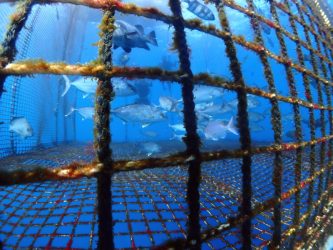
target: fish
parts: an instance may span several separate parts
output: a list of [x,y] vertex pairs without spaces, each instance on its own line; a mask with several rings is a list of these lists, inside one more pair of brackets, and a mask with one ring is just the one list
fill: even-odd
[[173,129],[175,133],[176,132],[184,132],[186,131],[183,123],[182,125],[181,123],[179,124],[169,124],[169,127]]
[[137,90],[134,86],[119,78],[114,78],[111,80],[113,88],[114,91],[116,96],[123,97],[132,96],[137,94]]
[[193,92],[195,100],[195,102],[209,102],[216,98],[220,97],[223,95],[224,91],[222,88],[207,86],[203,85],[196,85],[194,88]]
[[138,98],[135,101],[135,103],[145,104],[150,105],[149,95],[151,91],[150,92],[151,86],[151,82],[141,80],[141,81],[135,83],[135,86],[134,84],[137,94]]
[[198,17],[204,20],[212,21],[215,20],[215,17],[212,11],[205,5],[201,3],[197,0],[184,0],[182,1],[188,4],[188,8],[187,9],[192,13]]
[[14,132],[21,136],[21,138],[25,139],[28,137],[34,136],[33,135],[33,130],[27,119],[24,117],[16,117],[12,119],[10,123],[9,130],[10,132]]
[[172,70],[176,70],[178,65],[177,61],[171,60],[170,56],[163,55],[162,59],[159,65],[162,69],[171,71]]
[[141,152],[147,153],[146,154],[148,157],[152,155],[153,154],[159,153],[161,151],[161,147],[156,143],[154,142],[144,142],[146,143],[142,143]]
[[94,117],[95,110],[94,107],[84,107],[76,109],[77,108],[72,107],[69,112],[64,116],[66,117],[70,116],[73,112],[77,111],[82,117],[82,120],[91,119],[95,118]]
[[147,35],[144,34],[144,29],[142,25],[132,25],[122,20],[116,20],[115,25],[116,29],[113,34],[113,41],[112,39],[114,49],[121,47],[126,53],[130,53],[133,48],[142,48],[148,50],[150,50],[148,43],[158,47],[158,44],[156,38],[155,31],[152,31]]
[[130,59],[129,54],[124,51],[124,52],[120,54],[119,58],[118,58],[120,65],[125,66],[127,65]]
[[219,120],[210,121],[207,125],[204,130],[204,135],[207,140],[210,140],[217,141],[226,137],[228,131],[229,132],[233,134],[238,135],[239,135],[238,131],[234,124],[233,119],[233,117],[232,116],[227,124],[223,121]]
[[81,91],[85,93],[84,94],[83,98],[85,98],[91,94],[95,93],[97,88],[97,81],[92,78],[84,78],[82,77],[73,82],[72,83],[66,75],[63,75],[63,77],[65,81],[65,89],[61,95],[62,97],[66,95],[66,94],[69,90],[71,86],[74,86]]
[[0,124],[1,125],[3,125],[5,123],[1,121]]
[[[85,98],[91,94],[95,94],[97,87],[97,81],[92,78],[80,78],[77,80],[73,82],[71,82],[67,76],[63,75],[66,85],[65,89],[61,95],[62,97],[66,95],[71,86],[74,86],[81,91],[84,92],[83,98]],[[118,78],[114,78],[110,81],[112,82],[113,90],[115,91],[115,95],[118,96],[122,97],[136,95],[136,88],[132,85]]]
[[111,114],[112,113],[125,122],[128,122],[141,123],[143,128],[148,126],[152,123],[158,122],[162,121],[166,119],[166,116],[164,112],[158,107],[150,105],[144,104],[132,104],[124,106],[123,106],[113,110],[111,110]]
[[160,96],[159,99],[159,103],[161,108],[167,111],[172,112],[178,112],[177,104],[178,105],[181,101],[182,103],[182,99],[178,100],[176,100],[170,97],[166,96]]

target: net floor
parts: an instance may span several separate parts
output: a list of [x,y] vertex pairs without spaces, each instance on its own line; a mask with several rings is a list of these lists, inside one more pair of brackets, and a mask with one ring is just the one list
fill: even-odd
[[[0,187],[0,239],[5,249],[28,249],[33,247],[37,249],[95,249],[97,245],[98,219],[96,213],[96,193],[97,187],[95,178],[84,178],[76,181],[57,181]],[[174,166],[167,168],[160,168],[116,173],[112,178],[112,211],[114,226],[114,240],[116,249],[145,248],[159,245],[170,239],[185,238],[187,226],[187,204],[186,199],[187,167]],[[241,199],[241,159],[226,159],[225,160],[203,163],[200,188],[200,209],[201,229],[205,230],[227,222],[227,218],[238,216]],[[27,168],[36,166],[55,167],[69,163],[74,160],[89,161],[93,159],[93,155],[89,150],[90,146],[70,144],[41,149],[21,155],[8,157],[0,160],[0,167],[8,169]],[[272,182],[274,154],[260,154],[252,157],[253,206],[273,197],[274,189]],[[252,220],[253,230],[253,247],[264,248],[272,238],[272,209],[258,215]],[[236,227],[203,244],[203,249],[241,249],[240,227]],[[295,186],[294,166],[296,159],[295,152],[289,151],[283,154],[283,192]],[[294,196],[282,202],[282,227],[283,231],[292,225],[295,200]],[[302,180],[308,178],[310,173],[309,152],[304,149],[302,157]],[[307,210],[308,186],[301,191],[301,214]],[[137,148],[133,147],[117,147],[113,153],[123,157],[125,148],[127,153]],[[325,185],[324,180],[314,182],[314,189],[318,191],[318,185]],[[313,199],[317,199],[319,194],[315,193]],[[319,155],[319,147],[315,153]]]

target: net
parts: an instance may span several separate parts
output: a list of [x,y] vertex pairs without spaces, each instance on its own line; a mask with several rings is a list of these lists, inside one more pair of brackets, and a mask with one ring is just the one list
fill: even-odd
[[[268,1],[270,19],[259,11],[253,0],[247,0],[245,5],[229,0],[206,1],[217,10],[220,27],[207,25],[198,19],[184,19],[179,0],[169,0],[169,15],[156,8],[143,7],[114,0],[80,0],[34,1],[19,1],[15,7],[7,5],[0,12],[0,20],[7,18],[7,13],[11,13],[9,25],[0,48],[0,68],[1,118],[8,124],[14,117],[28,116],[35,128],[36,136],[23,141],[0,125],[0,186],[1,199],[0,238],[3,248],[20,249],[30,248],[63,249],[121,249],[125,248],[188,249],[312,248],[317,249],[331,232],[329,225],[333,215],[332,182],[332,62],[333,56],[331,33],[318,10],[309,0]],[[118,132],[110,129],[110,107],[114,102],[114,91],[110,82],[117,78],[158,80],[172,85],[180,85],[183,107],[184,126],[186,133],[183,139],[185,146],[162,142],[164,149],[177,149],[152,158],[130,157],[141,147],[118,143],[110,147],[111,137]],[[154,19],[173,27],[173,45],[178,54],[179,68],[174,70],[152,67],[114,66],[113,61],[112,40],[117,12]],[[237,97],[237,121],[239,129],[239,145],[224,147],[219,143],[206,148],[199,135],[193,90],[197,83],[226,89]],[[72,92],[62,99],[61,94],[65,82],[55,75],[72,75],[91,76],[98,79],[95,101],[94,130],[94,144],[76,143],[79,128],[75,118],[63,118],[70,108],[75,105],[78,93]],[[225,50],[221,58],[228,67],[230,78],[195,71],[192,64],[188,34],[189,30],[212,36]],[[260,144],[253,140],[249,108],[251,95],[266,100],[269,108],[272,142]],[[75,64],[89,60],[83,49],[91,34],[82,34],[82,30],[88,30],[84,9],[103,9],[98,46],[98,58],[94,62]],[[247,78],[239,54],[242,49],[256,55],[262,79],[267,83],[267,87],[259,87]],[[228,15],[230,11],[245,15],[251,35],[245,37],[233,30],[234,24]],[[283,133],[286,106],[292,110],[290,122],[295,126],[291,142],[286,142]],[[289,93],[281,93],[279,74],[284,74]],[[267,32],[275,34],[278,47],[272,46],[265,36]],[[42,32],[45,36],[44,47],[33,33]],[[308,134],[304,135],[303,117],[307,118]],[[56,31],[62,39],[49,40]],[[282,25],[282,19],[289,21],[287,26]]]

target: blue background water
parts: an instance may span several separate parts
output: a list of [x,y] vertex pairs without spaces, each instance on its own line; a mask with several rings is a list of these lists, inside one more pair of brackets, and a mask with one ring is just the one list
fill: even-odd
[[[65,98],[58,98],[64,87],[61,76],[36,76],[32,78],[26,77],[20,79],[16,77],[9,77],[5,84],[6,91],[0,104],[0,113],[5,125],[0,125],[1,144],[0,155],[5,156],[26,151],[41,144],[59,143],[63,141],[72,141],[89,142],[93,140],[93,120],[82,121],[78,113],[68,119],[63,116],[73,107],[80,107],[93,106],[94,101],[92,97],[83,99],[81,93],[72,88]],[[79,7],[80,16],[69,28],[71,21],[67,11],[74,10],[73,6],[63,5],[35,7],[18,42],[18,60],[30,58],[41,58],[48,61],[64,61],[71,64],[89,62],[97,58],[98,47],[91,45],[99,40],[97,25],[103,15],[100,11]],[[220,39],[195,31],[186,30],[186,34],[191,51],[191,65],[194,73],[207,72],[214,75],[232,79],[229,69],[229,61],[225,53],[225,47]],[[126,20],[134,24],[142,24],[145,28],[145,34],[154,29],[158,40],[159,47],[150,46],[150,51],[135,49],[131,52],[128,66],[139,66],[144,67],[159,66],[166,55],[172,63],[171,70],[176,70],[178,66],[178,53],[170,51],[172,40],[173,28],[160,22],[140,17],[117,14],[117,18]],[[172,131],[168,125],[182,122],[182,117],[178,114],[168,114],[168,121],[154,124],[143,130],[139,124],[125,124],[115,116],[112,121],[112,142],[152,141],[169,140],[172,136]],[[237,45],[237,55],[240,60],[245,82],[250,86],[268,87],[263,73],[263,68],[257,55]],[[180,85],[176,83],[162,83],[158,81],[144,80],[151,85],[149,99],[152,104],[158,105],[158,97],[164,95],[177,99],[181,98]],[[242,35],[248,40],[253,41],[254,35],[248,18],[233,9],[226,8],[233,34]],[[25,140],[14,134],[9,134],[8,127],[9,121],[16,116],[25,116],[31,124],[36,135]],[[269,60],[274,73],[274,78],[278,91],[285,96],[289,95],[284,67],[273,60]],[[257,141],[264,141],[273,142],[273,135],[268,112],[266,118],[258,124],[266,129],[260,132],[251,132],[252,140]],[[4,34],[9,14],[15,10],[11,7],[2,3],[0,11],[0,34]],[[280,50],[275,33],[272,29],[270,35],[264,34],[266,47],[275,53],[280,55]],[[296,85],[300,99],[306,99],[301,74],[294,71]],[[112,104],[114,108],[135,102],[135,97],[125,98],[117,97]],[[266,99],[257,97],[261,104],[252,111],[264,113],[271,107]],[[230,91],[214,102],[221,104],[229,102],[236,98],[236,94]],[[295,50],[295,43],[286,38],[289,57],[297,61],[297,56]],[[279,103],[282,115],[292,114],[292,105],[284,103]],[[287,16],[279,13],[282,25],[290,32],[292,32]],[[293,121],[283,121],[283,133],[294,129]],[[237,136],[228,133],[227,139],[220,142],[222,147],[228,147],[228,140],[238,140]],[[154,4],[170,15],[165,1],[155,1]],[[120,65],[118,59],[122,53],[122,48],[117,48],[113,56],[115,65]],[[269,17],[266,1],[256,1],[267,17]],[[158,131],[158,136],[154,138],[145,137],[142,133],[146,131]],[[309,140],[309,129],[306,124],[302,124],[304,140]],[[238,115],[236,111],[216,118],[225,119]],[[127,230],[127,225],[118,224],[114,231]],[[196,17],[187,11],[185,3],[183,15],[187,18]],[[311,87],[315,102],[318,102],[317,90]],[[301,108],[302,117],[308,119],[307,109]],[[26,41],[31,26],[33,30],[28,46]],[[298,26],[301,39],[305,40],[303,29]],[[128,244],[120,242],[130,242],[127,238],[123,241],[119,238],[116,244]],[[314,37],[310,34],[312,46],[316,47]],[[83,247],[85,242],[81,240],[76,247]],[[62,246],[61,239],[56,239],[55,244]],[[306,61],[306,67],[312,70],[312,65]],[[322,137],[318,128],[316,132],[316,137]],[[87,205],[86,210],[93,209],[93,204]],[[245,6],[245,1],[238,0],[238,4]],[[137,1],[141,6],[148,5],[143,1]],[[52,232],[52,228],[45,228],[44,232]],[[318,119],[320,114],[317,110],[314,117]],[[63,227],[62,230],[70,230],[72,227]],[[210,22],[220,27],[218,21]],[[283,141],[291,141],[285,135]],[[128,80],[132,83],[141,82],[136,80]],[[328,103],[324,94],[324,104]],[[70,31],[71,37],[65,38]],[[15,96],[15,83],[17,87],[17,92]],[[14,147],[10,143],[10,138],[14,143]],[[28,239],[22,245],[30,243]],[[69,48],[64,52],[65,45]],[[133,220],[139,215],[133,215]],[[137,229],[143,225],[136,225]],[[71,75],[72,80],[77,78]],[[309,53],[303,49],[304,54]],[[46,244],[42,240],[41,245]]]

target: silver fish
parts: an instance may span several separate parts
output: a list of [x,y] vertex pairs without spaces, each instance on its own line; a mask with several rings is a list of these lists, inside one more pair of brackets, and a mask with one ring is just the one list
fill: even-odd
[[85,93],[83,97],[84,98],[85,98],[90,94],[92,94],[96,92],[97,86],[97,81],[92,78],[80,78],[73,82],[72,83],[66,75],[62,75],[65,80],[65,85],[66,83],[65,89],[61,95],[62,97],[67,93],[71,86],[74,86],[81,91]]
[[218,97],[220,97],[223,95],[224,91],[222,88],[207,86],[203,85],[196,85],[193,92],[194,94],[195,102],[209,102]]
[[111,80],[113,86],[113,90],[114,90],[116,96],[120,96],[123,97],[136,95],[136,88],[132,85],[123,80],[118,78],[115,78]]
[[119,48],[117,47],[122,47],[125,52],[130,53],[133,47],[134,48],[142,48],[148,50],[150,50],[148,43],[153,44],[151,45],[157,46],[156,36],[154,31],[152,31],[147,35],[144,34],[144,30],[143,26],[139,25],[134,25],[134,26],[124,21],[120,20],[116,20],[115,23],[116,29],[113,34],[113,44],[115,49]]
[[9,130],[10,132],[14,132],[21,136],[21,138],[25,139],[28,137],[34,136],[33,135],[33,130],[27,119],[24,117],[15,117],[17,118],[13,118],[10,123]]
[[184,125],[185,124],[176,124],[170,125],[169,123],[169,127],[171,128],[176,132],[184,132],[186,131]]
[[162,121],[166,119],[166,116],[162,110],[158,107],[152,106],[153,105],[141,104],[130,104],[132,105],[123,106],[111,111],[113,113],[118,117],[125,122],[134,122],[141,123],[143,128],[153,123]]
[[207,125],[204,130],[204,134],[206,139],[215,141],[226,138],[227,132],[230,132],[236,135],[239,135],[237,129],[234,124],[233,119],[233,117],[231,117],[231,118],[227,124],[223,121],[220,120],[210,121]]
[[146,143],[142,143],[142,149],[141,153],[143,151],[148,157],[152,155],[153,154],[159,153],[161,151],[161,147],[156,143],[152,142],[144,142]]
[[160,96],[159,99],[159,103],[161,108],[167,111],[172,112],[177,112],[178,110],[177,106],[182,100],[183,99],[177,100],[173,99],[173,98],[166,96]]
[[[91,94],[95,94],[97,87],[97,80],[92,78],[80,78],[77,80],[73,82],[71,82],[67,76],[63,75],[66,85],[65,89],[61,96],[63,96],[67,93],[71,86],[74,86],[81,91],[84,92],[83,98],[85,98]],[[116,96],[128,96],[135,95],[136,91],[135,87],[118,78],[113,78],[112,81],[113,88]]]
[[187,9],[195,15],[202,19],[207,20],[214,20],[215,18],[213,12],[205,5],[201,3],[197,0],[184,0],[182,1],[188,4],[188,8]]
[[94,117],[94,113],[95,113],[94,107],[84,107],[76,109],[72,107],[70,110],[71,111],[64,116],[67,117],[72,114],[72,113],[76,111],[77,112],[82,116],[82,120],[91,119],[95,118]]

